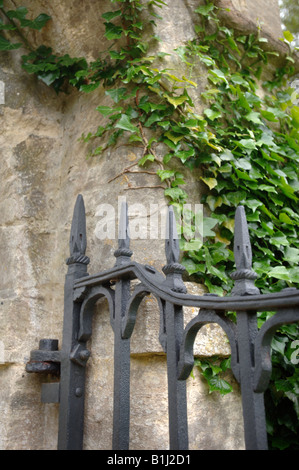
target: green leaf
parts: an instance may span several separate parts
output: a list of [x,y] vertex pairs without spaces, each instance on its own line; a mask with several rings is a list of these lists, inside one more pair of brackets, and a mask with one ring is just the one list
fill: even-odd
[[257,112],[251,111],[253,112],[251,112],[244,117],[247,119],[247,120],[257,124],[263,124],[263,123],[260,118],[260,114]]
[[214,10],[215,6],[213,4],[209,3],[208,5],[203,5],[198,7],[195,11],[195,12],[200,14],[204,16],[208,16],[210,12]]
[[218,222],[217,219],[216,219],[209,217],[204,217],[203,222],[203,236],[206,237],[215,236],[215,232],[211,230],[217,225]]
[[253,150],[256,149],[256,142],[252,139],[242,139],[238,142],[236,142],[237,146],[238,144],[239,146],[249,150]]
[[123,87],[122,88],[107,90],[106,89],[105,94],[111,97],[115,103],[117,103],[125,98],[126,96],[127,89]]
[[281,212],[279,215],[279,219],[280,221],[289,225],[294,225],[294,223],[290,218],[285,212]]
[[221,117],[223,115],[218,111],[210,109],[206,109],[204,112],[204,113],[209,119],[213,121],[217,118]]
[[271,122],[278,122],[278,120],[276,116],[273,112],[265,110],[261,110],[260,112],[263,117],[267,120]]
[[148,161],[154,161],[154,156],[151,154],[147,154],[145,155],[138,161],[138,165],[141,166],[142,166]]
[[290,263],[294,264],[298,264],[299,262],[299,249],[293,247],[287,246],[285,250],[284,259]]
[[19,7],[15,10],[10,10],[6,12],[7,16],[11,19],[15,19],[19,20],[22,27],[27,27],[38,30],[42,29],[45,25],[51,18],[51,17],[45,14],[41,14],[34,19],[35,20],[30,20],[26,19],[26,14],[27,16],[28,11],[26,7],[20,6],[22,7]]
[[107,21],[109,22],[116,17],[120,16],[122,14],[122,10],[117,10],[115,11],[107,12],[102,15],[102,19],[103,18]]
[[126,114],[122,114],[120,118],[120,119],[115,126],[117,128],[119,128],[128,131],[132,133],[139,133],[139,129],[131,123],[129,118]]
[[186,101],[189,99],[187,95],[174,96],[170,96],[170,95],[166,93],[163,95],[167,100],[170,104],[171,104],[176,108],[181,105]]
[[28,12],[28,10],[26,7],[20,6],[22,7],[19,7],[15,10],[10,10],[6,12],[7,17],[11,19],[17,19],[21,21],[22,20],[25,18]]
[[123,31],[121,27],[117,26],[112,23],[108,22],[109,23],[104,23],[106,28],[104,36],[109,40],[120,39]]
[[217,179],[213,178],[205,178],[201,177],[201,180],[205,182],[204,183],[210,188],[210,190],[214,188],[216,185],[217,187]]
[[284,355],[286,343],[286,338],[283,338],[276,336],[272,339],[271,346],[271,348],[275,351],[283,355]]
[[285,266],[277,266],[268,272],[268,276],[271,277],[273,277],[277,279],[281,279],[283,280],[290,281],[290,277],[289,272]]
[[199,270],[198,264],[197,264],[192,260],[189,258],[187,259],[183,259],[182,262],[183,265],[186,269],[189,275],[191,275],[197,273]]
[[222,81],[226,83],[227,83],[227,79],[224,73],[219,69],[211,69],[213,70],[209,70],[210,78],[213,83],[217,83]]
[[17,49],[21,47],[23,45],[20,43],[12,43],[6,39],[2,36],[0,34],[0,50],[5,51]]
[[231,77],[231,81],[235,84],[242,85],[247,88],[248,88],[248,82],[243,78],[241,74],[233,74]]
[[294,38],[293,34],[290,31],[286,30],[288,31],[283,31],[283,35],[285,39],[289,42],[293,42],[295,38]]
[[255,199],[246,199],[246,206],[250,208],[254,213],[258,207],[263,205],[264,204],[260,201]]
[[237,176],[241,179],[248,181],[256,181],[255,179],[250,177],[247,173],[242,171],[238,169],[234,170],[236,171]]
[[45,14],[41,14],[33,20],[32,21],[28,20],[21,20],[21,26],[26,26],[32,28],[30,29],[40,30],[44,27],[49,20],[51,20],[51,17]]
[[194,148],[189,149],[191,150],[184,150],[176,152],[176,157],[179,158],[184,164],[190,157],[194,156],[195,152]]
[[221,395],[225,395],[231,392],[232,392],[232,386],[226,381],[220,377],[216,375],[216,376],[211,377],[208,381],[210,388],[211,392],[216,391],[218,391]]
[[291,110],[291,115],[293,120],[293,124],[298,128],[299,128],[299,107],[297,106],[293,106]]
[[176,135],[170,131],[169,131],[164,134],[170,141],[172,141],[176,146],[180,140],[184,138],[184,135]]
[[165,181],[163,180],[171,178],[175,175],[175,171],[173,170],[158,170],[157,173],[158,175],[161,179],[161,181]]
[[117,112],[121,112],[122,110],[122,108],[121,107],[113,108],[106,106],[99,106],[95,109],[98,111],[103,115],[106,116],[110,115]]
[[181,188],[175,187],[177,188],[167,188],[165,191],[165,195],[170,197],[173,200],[185,200],[187,195],[186,194]]

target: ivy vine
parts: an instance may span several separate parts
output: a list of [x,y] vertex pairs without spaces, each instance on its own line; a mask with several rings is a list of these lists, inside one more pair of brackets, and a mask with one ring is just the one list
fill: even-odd
[[[278,54],[263,47],[267,40],[259,34],[241,35],[221,23],[216,6],[208,0],[197,8],[196,38],[172,52],[181,62],[187,72],[181,76],[163,67],[164,52],[152,55],[144,35],[145,26],[142,20],[142,13],[146,8],[153,29],[161,18],[156,10],[168,5],[161,0],[142,2],[138,0],[110,0],[115,6],[102,17],[105,28],[105,36],[112,46],[90,65],[84,58],[58,57],[46,45],[32,51],[23,32],[24,28],[40,29],[51,19],[43,13],[33,20],[26,19],[27,11],[23,6],[7,12],[0,1],[0,8],[3,18],[0,22],[2,33],[12,30],[19,32],[21,43],[14,43],[0,34],[0,50],[11,50],[25,45],[30,52],[22,58],[22,66],[27,72],[35,74],[59,93],[70,85],[88,93],[102,85],[111,102],[108,106],[98,106],[97,111],[106,118],[106,123],[82,136],[82,140],[92,146],[89,156],[97,156],[116,143],[121,136],[142,146],[143,152],[138,164],[142,169],[154,163],[158,165],[157,173],[166,196],[179,212],[188,200],[183,172],[173,169],[172,162],[177,160],[189,170],[200,169],[206,191],[202,198],[206,211],[204,222],[204,244],[184,232],[180,242],[184,264],[191,279],[205,285],[209,292],[223,295],[230,292],[233,283],[229,275],[234,269],[234,260],[231,245],[233,237],[235,208],[240,204],[245,206],[253,250],[253,268],[259,276],[256,283],[262,293],[278,291],[286,287],[299,287],[299,240],[297,235],[299,223],[298,199],[299,195],[299,108],[297,104],[298,94],[288,83],[295,72],[291,33],[285,31],[282,40],[290,46],[283,64],[268,79],[264,73],[271,58]],[[296,342],[299,337],[299,326],[294,324],[281,327],[275,336],[272,346],[273,376],[265,397],[270,448],[298,450],[299,421],[299,371],[292,359]],[[224,394],[232,390],[219,374],[227,369],[230,361],[211,359],[196,361],[212,389]],[[203,104],[203,110],[200,114],[194,104],[192,97],[197,85],[193,73],[199,67],[205,67],[208,83],[206,89],[198,93]],[[271,311],[259,315],[259,327],[270,316]],[[157,144],[164,144],[165,152],[162,158],[156,151]]]

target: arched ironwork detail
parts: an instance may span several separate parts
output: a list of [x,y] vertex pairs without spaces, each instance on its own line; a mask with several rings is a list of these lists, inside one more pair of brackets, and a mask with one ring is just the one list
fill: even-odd
[[228,320],[223,316],[221,316],[213,310],[206,310],[204,309],[199,311],[198,315],[189,322],[185,328],[183,340],[180,349],[180,356],[178,364],[178,380],[186,380],[189,376],[194,365],[194,352],[193,354],[195,340],[198,333],[202,326],[212,323],[217,323],[225,332],[231,345],[231,367],[237,382],[240,378],[239,373],[238,355],[236,338],[235,325]]
[[92,320],[94,312],[94,308],[96,303],[100,298],[105,297],[108,301],[110,316],[110,322],[113,329],[114,326],[115,298],[115,293],[111,288],[107,287],[100,286],[96,286],[91,288],[87,296],[83,302],[81,307],[80,314],[80,323],[78,340],[82,342],[86,342],[90,337],[92,333]]
[[282,308],[273,316],[263,324],[257,335],[255,343],[255,361],[254,384],[255,391],[261,393],[265,391],[269,383],[272,371],[271,350],[271,343],[276,330],[281,326],[286,324],[293,323],[297,320],[299,323],[299,308]]

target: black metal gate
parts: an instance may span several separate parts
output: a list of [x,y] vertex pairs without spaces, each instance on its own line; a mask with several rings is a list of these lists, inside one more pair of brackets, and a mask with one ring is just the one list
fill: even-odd
[[[43,384],[42,391],[42,402],[60,402],[58,449],[82,449],[83,438],[85,377],[85,367],[90,354],[85,344],[92,334],[92,319],[96,302],[103,297],[107,298],[109,304],[111,325],[114,333],[114,365],[113,450],[125,450],[129,448],[130,406],[130,341],[140,303],[146,295],[152,294],[157,298],[160,310],[161,325],[159,338],[167,357],[169,433],[170,450],[188,450],[188,437],[186,381],[194,366],[193,347],[197,333],[202,326],[209,323],[218,323],[227,334],[231,348],[231,365],[233,373],[241,388],[246,449],[267,449],[267,440],[264,401],[264,392],[267,388],[271,373],[271,340],[277,328],[281,325],[299,321],[299,290],[292,288],[283,289],[280,293],[261,294],[254,284],[256,276],[252,269],[251,247],[244,208],[240,206],[236,210],[234,249],[236,271],[232,274],[235,284],[231,296],[221,297],[209,294],[203,296],[189,295],[181,278],[185,268],[179,263],[179,250],[174,213],[171,206],[168,211],[168,236],[166,240],[166,264],[162,274],[151,266],[131,261],[132,252],[129,245],[127,205],[123,203],[120,224],[122,234],[115,252],[116,262],[112,269],[93,275],[86,274],[89,259],[86,255],[86,225],[83,197],[79,195],[75,205],[70,238],[70,256],[67,260],[68,270],[65,283],[64,320],[62,347],[59,351],[57,340],[41,339],[39,349],[31,352],[30,361],[26,366],[27,372],[45,372],[60,375],[60,382]],[[184,327],[183,317],[183,305],[199,308],[198,314]],[[258,331],[257,322],[257,312],[276,311]],[[229,311],[236,312],[236,323],[232,322],[225,314]],[[134,278],[140,281],[132,293],[129,285]]]

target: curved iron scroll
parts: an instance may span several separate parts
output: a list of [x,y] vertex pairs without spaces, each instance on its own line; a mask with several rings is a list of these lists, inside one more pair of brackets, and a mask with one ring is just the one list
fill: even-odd
[[194,365],[194,357],[193,350],[196,337],[198,332],[202,326],[212,323],[217,323],[225,332],[229,340],[231,348],[231,367],[237,381],[240,381],[239,372],[238,355],[235,325],[225,317],[218,314],[212,310],[200,310],[197,316],[190,321],[185,328],[183,340],[180,349],[180,356],[178,364],[178,380],[185,380],[189,377]]
[[105,297],[108,301],[110,316],[110,321],[112,328],[114,328],[115,312],[115,294],[113,290],[108,287],[99,286],[95,286],[90,289],[85,299],[82,304],[80,312],[80,322],[78,340],[81,342],[85,342],[91,337],[92,331],[92,321],[94,310],[95,305],[97,301],[103,297]]
[[255,343],[255,360],[254,383],[254,387],[255,391],[261,393],[265,391],[269,383],[272,371],[271,350],[271,343],[276,330],[281,326],[290,323],[299,322],[299,308],[296,309],[292,308],[283,308],[263,324],[257,335]]

